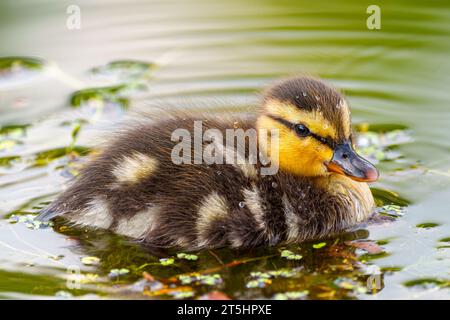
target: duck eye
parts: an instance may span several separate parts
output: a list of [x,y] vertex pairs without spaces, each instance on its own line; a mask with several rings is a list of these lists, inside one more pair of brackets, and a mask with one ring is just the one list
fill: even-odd
[[299,124],[295,125],[295,130],[298,135],[304,137],[309,135],[310,134],[310,130],[304,125],[302,124]]

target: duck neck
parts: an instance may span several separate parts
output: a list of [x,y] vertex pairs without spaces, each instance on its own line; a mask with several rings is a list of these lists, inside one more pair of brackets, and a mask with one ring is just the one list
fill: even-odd
[[367,183],[355,181],[343,175],[334,173],[331,173],[326,176],[316,178],[318,185],[332,195],[343,198],[348,201],[351,207],[351,215],[349,218],[351,223],[359,223],[365,221],[371,214],[375,206],[373,196]]

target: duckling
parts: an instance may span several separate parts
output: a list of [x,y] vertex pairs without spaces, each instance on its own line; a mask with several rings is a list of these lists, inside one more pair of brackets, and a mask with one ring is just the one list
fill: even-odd
[[[374,206],[373,198],[367,183],[378,179],[378,170],[354,151],[350,109],[344,97],[339,92],[320,80],[308,77],[293,77],[276,82],[264,92],[255,115],[222,117],[210,115],[176,114],[158,121],[142,120],[134,123],[115,135],[85,167],[67,189],[39,214],[38,219],[47,221],[61,215],[69,223],[80,226],[107,229],[154,247],[175,248],[190,250],[221,247],[244,248],[308,241],[336,235],[368,219]],[[229,129],[256,130],[258,142],[258,160],[235,163],[206,163],[202,161],[174,161],[174,154],[179,153],[179,140],[174,139],[174,132],[195,135],[195,121],[202,121],[201,135],[211,130],[223,134]],[[277,163],[277,170],[271,174],[263,174],[263,170],[268,168],[268,162],[262,163],[264,158]],[[199,152],[189,147],[183,156],[191,160]],[[261,132],[276,132],[277,140],[270,140],[270,134],[263,137]],[[201,141],[201,146],[207,148],[211,141]],[[222,145],[222,151],[227,153],[227,145]],[[250,152],[246,145],[244,153]]]

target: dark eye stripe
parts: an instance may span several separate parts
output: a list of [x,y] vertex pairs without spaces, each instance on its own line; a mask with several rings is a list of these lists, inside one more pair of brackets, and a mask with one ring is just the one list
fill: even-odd
[[332,149],[334,149],[336,144],[333,140],[327,137],[328,138],[323,137],[311,132],[310,135],[320,142],[328,146]]
[[[326,137],[326,138],[316,134],[310,131],[309,135],[321,143],[326,145],[332,149],[334,149],[334,148],[336,144],[331,138]],[[269,114],[267,116],[272,119],[281,123],[287,127],[294,130],[295,124],[291,122],[280,117]]]
[[272,115],[268,114],[270,115],[266,115],[270,118],[281,123],[287,127],[291,129],[293,129],[295,125],[289,121],[277,116]]

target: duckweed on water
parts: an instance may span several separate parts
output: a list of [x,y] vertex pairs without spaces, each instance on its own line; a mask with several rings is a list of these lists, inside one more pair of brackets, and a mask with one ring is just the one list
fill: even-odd
[[273,298],[273,299],[278,300],[298,300],[306,297],[309,293],[308,289],[303,291],[296,291],[281,293],[277,293]]
[[134,61],[114,61],[104,66],[96,67],[90,70],[93,75],[112,80],[120,80],[119,84],[110,86],[83,89],[73,93],[70,99],[70,105],[75,108],[87,106],[96,109],[103,108],[109,105],[116,105],[123,109],[129,108],[129,96],[134,93],[146,89],[146,85],[142,81],[147,79],[154,65],[149,63]]
[[358,146],[362,148],[372,146],[380,147],[384,147],[402,144],[412,142],[411,132],[405,129],[407,128],[400,129],[396,129],[390,128],[386,125],[379,125],[379,127],[372,126],[370,127],[371,131],[365,131],[361,126],[357,126],[357,130],[359,131],[358,136],[357,142]]
[[352,280],[353,279],[343,278],[337,278],[334,282],[334,284],[338,287],[342,289],[349,290],[351,290],[357,293],[365,293],[367,292],[367,288],[362,286],[358,283]]
[[246,288],[263,288],[268,285],[272,284],[272,279],[280,277],[281,278],[290,278],[295,276],[298,274],[299,268],[292,269],[283,269],[265,272],[250,272],[250,280],[246,284]]
[[89,107],[95,109],[103,108],[110,104],[116,105],[124,109],[126,109],[129,105],[129,100],[124,96],[125,90],[129,88],[125,85],[120,85],[116,86],[84,89],[77,91],[71,95],[70,100],[70,106],[74,108],[85,107],[83,106]]
[[449,288],[450,286],[450,280],[446,279],[428,278],[424,278],[420,279],[417,279],[408,281],[403,283],[404,286],[409,287],[419,287],[423,289],[438,288]]
[[176,261],[172,258],[162,258],[160,259],[159,260],[161,265],[166,266],[168,266],[174,264],[174,261]]
[[24,143],[20,140],[26,135],[26,131],[27,125],[10,125],[1,127],[0,132],[0,152],[5,151],[12,151],[16,147]]
[[177,256],[177,258],[181,259],[190,260],[194,261],[198,259],[198,256],[194,254],[178,253]]
[[27,128],[31,125],[25,124],[26,125],[16,124],[12,124],[14,125],[10,125],[2,126],[0,128],[0,135],[2,136],[6,136],[12,138],[21,138],[25,136]]
[[401,271],[403,268],[404,267],[396,266],[383,266],[385,267],[381,267],[380,269],[382,273],[393,273]]
[[155,66],[154,64],[140,61],[126,60],[119,60],[117,61],[113,61],[103,66],[95,67],[90,70],[93,75],[98,76],[112,80],[122,81],[127,80],[134,80],[142,78],[148,76]]
[[193,291],[174,291],[169,293],[169,295],[170,295],[176,299],[185,299],[192,298],[195,294],[195,292]]
[[76,155],[85,155],[89,153],[90,149],[85,147],[79,146],[74,146],[71,148],[57,148],[49,150],[42,151],[36,154],[34,158],[34,166],[44,166],[57,159],[68,155],[68,153],[72,153]]
[[70,292],[62,290],[61,291],[57,291],[55,294],[55,297],[62,299],[69,299],[73,298],[73,296]]
[[372,187],[371,186],[371,191],[374,197],[377,206],[381,207],[385,205],[396,205],[401,207],[405,207],[409,205],[410,203],[411,202],[407,199],[402,197],[398,194],[397,193],[390,190]]
[[359,257],[359,260],[364,263],[377,259],[380,259],[386,257],[390,255],[388,252],[383,251],[378,253],[372,253],[374,254],[368,253],[364,254]]
[[23,144],[21,141],[13,139],[3,139],[1,140],[0,141],[0,151],[5,151],[3,150],[9,151],[13,150],[17,145]]
[[298,254],[294,254],[292,251],[288,250],[283,250],[281,253],[281,257],[285,258],[289,260],[300,260],[304,257],[302,255]]
[[407,143],[412,141],[411,134],[409,131],[403,130],[392,130],[394,131],[382,132],[371,132],[373,131],[361,132],[358,134],[357,141],[358,151],[365,157],[375,163],[382,161],[386,161],[398,159],[402,156],[401,153],[392,150],[391,148],[401,144]]
[[272,283],[272,280],[269,278],[256,278],[258,279],[251,280],[247,282],[246,287],[249,288],[263,288]]
[[109,278],[113,279],[120,278],[118,277],[122,276],[126,275],[130,273],[130,270],[129,270],[125,268],[120,268],[122,269],[114,269],[110,270],[109,274],[108,275]]
[[395,205],[385,205],[376,209],[377,213],[395,218],[397,218],[401,217],[405,214],[406,210],[406,208],[401,206]]
[[37,58],[27,57],[4,57],[0,59],[0,88],[12,86],[13,85],[26,83],[32,80],[43,70],[46,65],[46,62],[42,60]]
[[98,265],[100,263],[100,259],[97,257],[93,256],[89,256],[87,257],[83,257],[81,258],[81,262],[85,265]]
[[432,222],[425,222],[423,223],[417,224],[416,227],[418,228],[429,229],[434,228],[440,226],[440,224]]
[[11,223],[21,223],[25,225],[28,228],[33,230],[42,229],[48,228],[53,226],[53,222],[42,222],[35,219],[35,215],[28,214],[26,215],[19,215],[21,216],[15,215],[11,215],[9,219],[10,224]]
[[319,249],[322,248],[326,246],[326,242],[322,242],[320,243],[314,244],[311,246],[315,249]]
[[450,248],[450,238],[444,238],[442,239],[438,240],[439,244],[437,247],[437,249],[446,249]]
[[195,274],[187,275],[180,275],[178,276],[178,280],[184,285],[193,284],[197,284],[213,286],[216,285],[221,284],[223,281],[220,274],[209,274],[205,275],[199,274],[193,273]]
[[[0,153],[6,152],[8,156],[0,157],[0,166],[7,167],[3,169],[6,173],[9,170],[14,170],[21,171],[29,167],[35,167],[46,166],[55,160],[68,156],[70,156],[71,160],[78,156],[87,154],[90,150],[84,147],[75,145],[78,134],[81,128],[81,121],[77,120],[73,122],[75,124],[72,133],[72,141],[69,147],[64,147],[46,150],[42,151],[23,157],[13,154],[17,151],[15,149],[24,144],[20,139],[26,136],[26,131],[29,125],[15,125],[5,126],[0,129]],[[70,160],[67,164],[73,164]]]
[[[198,1],[189,4],[191,9],[177,12],[176,19],[164,19],[172,14],[167,5],[152,11],[152,4],[110,3],[107,10],[97,7],[88,12],[99,24],[83,24],[83,32],[107,43],[104,31],[120,20],[130,33],[110,45],[80,46],[81,55],[74,57],[71,46],[61,45],[68,32],[54,30],[52,38],[41,43],[38,51],[56,59],[64,69],[46,84],[38,82],[50,73],[52,66],[44,60],[25,57],[0,58],[0,90],[15,84],[37,84],[1,93],[3,122],[26,121],[31,122],[34,136],[23,140],[20,130],[8,136],[0,154],[3,215],[8,218],[11,210],[31,211],[30,199],[52,200],[60,188],[61,176],[72,163],[73,150],[61,156],[43,155],[40,168],[32,167],[36,152],[57,147],[53,143],[54,131],[72,133],[75,147],[81,127],[72,122],[67,128],[55,128],[51,121],[45,126],[35,125],[38,119],[63,115],[74,121],[81,113],[92,126],[99,118],[116,123],[123,118],[126,106],[147,110],[154,104],[184,106],[186,96],[217,111],[247,112],[247,105],[257,101],[255,92],[260,85],[298,70],[324,75],[345,91],[352,105],[353,119],[364,119],[371,123],[357,126],[358,151],[379,163],[381,178],[372,189],[378,206],[397,205],[401,208],[383,208],[387,215],[401,216],[409,201],[383,188],[392,188],[415,202],[406,212],[403,221],[374,227],[361,225],[360,230],[341,237],[342,241],[333,246],[335,237],[304,244],[297,252],[297,245],[241,251],[226,249],[214,249],[217,259],[205,251],[199,252],[197,261],[178,257],[178,251],[152,251],[130,245],[128,239],[98,230],[77,230],[71,226],[66,229],[55,228],[55,232],[31,232],[19,224],[2,227],[2,241],[13,244],[18,240],[6,233],[17,230],[23,240],[37,245],[39,249],[67,255],[63,262],[78,261],[79,255],[102,257],[99,265],[91,269],[106,275],[115,268],[128,268],[130,272],[122,282],[106,280],[101,286],[86,286],[85,294],[104,289],[103,295],[112,298],[130,298],[130,291],[116,294],[116,287],[132,283],[146,270],[168,286],[155,297],[181,299],[204,294],[211,287],[189,288],[171,287],[179,281],[167,281],[181,274],[212,272],[222,274],[224,292],[232,298],[323,299],[353,299],[358,281],[365,282],[364,265],[360,260],[361,249],[344,244],[349,238],[353,241],[396,238],[387,246],[393,257],[380,260],[380,266],[404,264],[404,271],[386,280],[386,286],[378,297],[361,295],[357,298],[392,298],[407,299],[423,293],[425,298],[448,299],[448,290],[426,292],[420,285],[413,289],[397,288],[404,281],[416,279],[410,272],[417,258],[423,258],[418,266],[421,278],[448,277],[448,249],[436,252],[436,247],[450,242],[435,240],[447,237],[446,200],[448,196],[448,164],[449,132],[442,128],[448,118],[449,90],[441,90],[447,79],[446,72],[429,72],[439,66],[441,71],[448,70],[447,22],[450,15],[443,5],[416,1],[408,3],[408,12],[400,12],[395,4],[385,3],[385,23],[391,29],[354,43],[352,37],[361,31],[364,9],[358,1],[346,2],[344,19],[328,19],[342,12],[339,7],[310,2],[301,6],[293,1],[286,1],[274,8],[271,2],[263,7],[234,3],[225,10],[213,4]],[[30,257],[1,248],[3,265],[0,271],[1,298],[38,298],[44,296],[60,298],[78,297],[81,290],[67,291],[65,279],[57,277],[65,271],[49,269],[35,260],[36,267],[11,271],[9,266],[20,265]],[[52,26],[45,14],[53,5],[40,4],[40,11],[30,5],[12,6],[1,0],[0,11],[9,13],[2,26],[8,33],[3,42],[8,51],[27,52],[33,49],[26,31],[36,26],[45,31]],[[101,87],[135,83],[150,85],[149,79],[155,75],[155,87],[138,101],[124,90],[89,101],[88,97],[80,102],[79,110],[62,110],[61,101],[73,85],[85,83]],[[247,276],[253,271],[269,271],[302,264],[301,276],[290,279],[272,279],[274,284],[263,289],[246,289]],[[189,28],[180,33],[178,26],[192,26],[192,11],[208,13],[201,20],[207,29]],[[226,45],[215,46],[214,25],[219,20],[222,27],[219,36],[226,40]],[[417,229],[416,224],[429,221],[443,224],[438,229]],[[299,262],[280,255],[283,248],[304,256]],[[258,14],[263,11],[276,10],[276,23],[267,25],[267,16]],[[94,144],[97,128],[90,128],[81,135]],[[244,36],[248,47],[256,49],[251,56],[240,50]],[[157,259],[172,256],[174,264],[163,267]],[[145,59],[161,61],[161,73],[153,73],[156,67]],[[420,161],[423,168],[428,167],[430,174],[410,167]],[[397,123],[406,123],[413,131],[416,142],[404,147],[411,139],[410,128]],[[328,245],[316,251],[311,244],[326,241]],[[406,20],[408,13],[423,13],[418,24],[414,16]],[[243,21],[229,18],[243,13],[249,18]],[[163,20],[168,27],[159,32],[158,22]],[[124,60],[103,60],[120,54]],[[143,18],[123,20],[124,11],[130,16]],[[262,26],[268,36],[254,31]],[[394,124],[372,124],[385,119]],[[182,44],[174,50],[167,42]],[[131,297],[138,297],[142,291],[132,291]],[[407,42],[391,36],[400,34]],[[34,16],[22,21],[20,15]],[[259,259],[237,264],[244,259]],[[306,38],[308,51],[303,50]],[[330,53],[324,60],[322,52]]]
[[22,159],[18,156],[10,156],[8,157],[0,157],[0,166],[5,167],[11,167],[15,164],[21,160]]
[[23,70],[38,70],[43,68],[46,63],[42,60],[37,58],[27,57],[20,57],[4,57],[0,58],[0,75],[3,76],[8,73],[12,73]]

